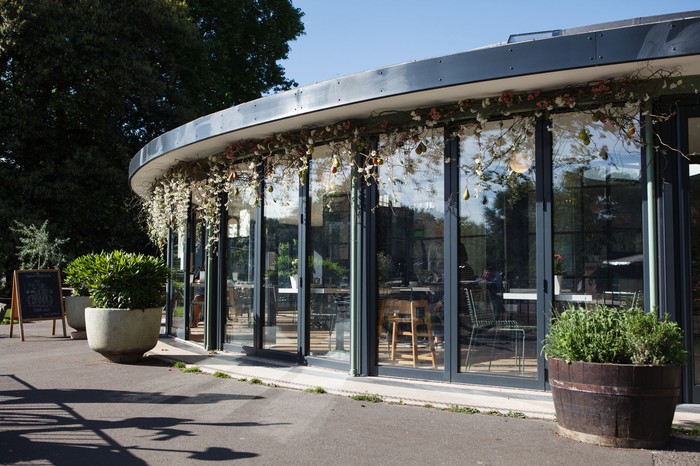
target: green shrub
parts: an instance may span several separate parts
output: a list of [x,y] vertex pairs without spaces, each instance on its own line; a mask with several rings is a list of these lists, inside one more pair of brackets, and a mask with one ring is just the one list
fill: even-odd
[[73,295],[82,296],[89,296],[90,294],[88,287],[88,283],[91,277],[93,270],[94,259],[93,255],[84,255],[76,258],[72,261],[68,263],[64,270],[65,276],[64,285],[73,288]]
[[682,364],[686,363],[686,352],[684,348],[682,331],[676,323],[668,320],[668,314],[661,320],[653,313],[646,313],[641,308],[623,309],[598,305],[591,309],[570,307],[561,313],[554,316],[542,350],[545,356],[572,361],[647,365]]
[[118,250],[111,252],[105,252],[81,256],[72,261],[66,270],[66,282],[81,292],[87,291],[92,298],[95,306],[105,308],[139,309],[163,306],[165,298],[165,285],[169,275],[169,270],[162,260],[153,256],[131,253]]

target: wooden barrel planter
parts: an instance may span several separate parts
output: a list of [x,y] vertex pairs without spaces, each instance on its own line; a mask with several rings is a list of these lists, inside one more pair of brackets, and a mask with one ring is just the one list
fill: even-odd
[[670,434],[675,410],[681,392],[681,366],[651,366],[578,362],[567,363],[563,360],[550,358],[548,362],[550,382],[558,425],[558,433],[565,437],[589,443],[608,446],[631,448],[658,448],[664,446]]

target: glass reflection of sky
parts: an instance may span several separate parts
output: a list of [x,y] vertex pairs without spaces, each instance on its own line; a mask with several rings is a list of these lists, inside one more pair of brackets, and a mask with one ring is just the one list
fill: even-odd
[[[416,211],[426,212],[438,220],[444,219],[444,142],[442,130],[433,130],[430,135],[424,134],[422,140],[429,149],[423,154],[416,154],[415,150],[398,149],[389,154],[385,154],[385,163],[379,167],[379,201],[380,205],[396,207],[409,207]],[[386,143],[385,138],[380,138],[380,152]]]
[[[276,167],[273,172],[273,175],[266,180],[266,187],[264,194],[265,198],[264,206],[266,218],[282,220],[289,219],[291,223],[296,223],[296,210],[298,206],[299,192],[299,180],[296,173],[284,172],[281,167]],[[274,191],[268,192],[267,186],[272,186]]]
[[[555,186],[563,182],[564,176],[568,173],[578,169],[582,170],[585,178],[592,181],[619,180],[632,180],[637,181],[641,179],[640,148],[624,138],[618,129],[609,123],[593,122],[592,116],[588,114],[576,113],[557,115],[552,119],[554,180]],[[590,143],[585,145],[578,136],[583,128],[590,136]],[[640,131],[637,125],[636,131]]]
[[[497,151],[509,154],[514,146],[513,134],[509,129],[514,123],[512,119],[499,122],[488,122],[483,125],[480,138],[476,137],[472,127],[463,128],[459,133],[460,143],[460,190],[462,194],[468,187],[470,194],[470,199],[466,200],[460,199],[460,216],[478,224],[483,224],[485,220],[485,213],[499,193],[510,190],[510,186],[497,183],[498,177],[508,175],[511,171],[509,164],[510,156],[506,155],[502,158],[494,159],[490,153]],[[524,143],[518,144],[518,151],[526,153],[532,165],[522,174],[512,175],[523,181],[531,181],[534,188],[534,137],[530,137]],[[483,161],[484,178],[480,180],[476,172],[476,160],[479,156]]]
[[332,154],[327,146],[322,146],[315,149],[313,158],[310,163],[310,176],[311,180],[309,188],[312,202],[314,203],[323,201],[324,196],[330,193],[337,192],[346,193],[350,191],[351,173],[351,158],[349,154],[342,154],[338,155],[340,163],[335,174],[332,172],[333,162]]

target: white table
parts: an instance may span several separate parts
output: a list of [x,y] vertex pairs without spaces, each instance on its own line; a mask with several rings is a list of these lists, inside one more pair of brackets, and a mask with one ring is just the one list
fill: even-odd
[[[528,300],[533,301],[537,299],[537,294],[535,289],[512,289],[508,292],[503,293],[503,300]],[[591,294],[566,292],[568,291],[563,291],[555,296],[555,301],[566,302],[593,302],[593,295]]]
[[[349,288],[329,288],[311,287],[310,290],[311,294],[347,294],[350,292]],[[298,294],[298,288],[279,288],[277,293],[290,294]]]

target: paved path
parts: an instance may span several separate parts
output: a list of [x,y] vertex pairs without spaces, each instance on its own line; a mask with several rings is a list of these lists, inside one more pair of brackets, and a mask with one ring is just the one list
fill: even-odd
[[[7,338],[7,326],[0,326],[0,464],[22,464],[179,465],[214,461],[250,464],[358,465],[455,464],[521,465],[525,464],[608,465],[645,465],[700,464],[700,439],[673,438],[666,451],[612,449],[579,443],[556,436],[553,421],[456,412],[427,407],[353,400],[346,396],[314,393],[241,381],[237,377],[244,373],[273,377],[283,383],[290,377],[302,386],[328,386],[331,392],[333,383],[315,384],[321,370],[270,364],[263,365],[245,358],[188,353],[204,370],[225,369],[236,376],[229,379],[215,378],[209,373],[184,373],[162,360],[164,354],[186,357],[188,352],[167,340],[154,351],[159,357],[151,356],[134,365],[112,364],[88,348],[87,342],[50,336],[50,325],[43,321],[26,325],[27,341]],[[362,378],[350,378],[337,374],[338,385],[351,390],[353,381],[373,384],[367,393],[376,393],[381,387],[400,388],[420,398],[447,396],[441,391],[412,392],[415,382]],[[443,384],[448,393],[479,391],[475,388]],[[539,402],[540,392],[525,392]]]

